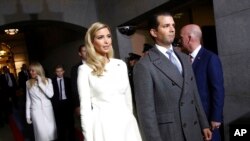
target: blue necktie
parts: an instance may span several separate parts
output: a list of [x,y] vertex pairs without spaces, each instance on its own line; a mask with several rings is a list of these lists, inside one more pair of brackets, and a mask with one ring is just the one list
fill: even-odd
[[182,75],[182,67],[181,66],[173,55],[174,51],[173,53],[173,50],[169,50],[166,52],[169,56],[169,59],[177,68]]

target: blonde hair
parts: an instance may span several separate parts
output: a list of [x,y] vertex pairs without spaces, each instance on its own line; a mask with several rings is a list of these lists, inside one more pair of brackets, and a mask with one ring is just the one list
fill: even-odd
[[[101,76],[105,70],[105,66],[106,62],[104,56],[101,55],[97,52],[96,51],[94,46],[93,43],[95,36],[96,32],[104,28],[107,28],[111,34],[111,32],[110,28],[108,25],[98,22],[96,22],[91,25],[86,33],[85,38],[85,44],[87,52],[87,56],[86,63],[93,69],[92,74],[99,76]],[[107,58],[113,58],[113,48],[111,48],[109,52],[106,55]]]
[[[37,75],[39,75],[41,78],[43,83],[46,84],[48,82],[48,78],[45,77],[45,73],[43,68],[41,64],[37,62],[34,62],[29,65],[29,69],[34,69],[32,70],[36,71]],[[29,89],[35,84],[37,80],[34,78],[32,78],[28,80],[28,87]]]

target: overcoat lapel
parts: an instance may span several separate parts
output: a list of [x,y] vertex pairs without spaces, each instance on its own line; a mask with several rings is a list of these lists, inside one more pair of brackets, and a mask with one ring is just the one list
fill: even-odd
[[175,83],[181,88],[182,88],[183,84],[183,79],[182,75],[181,75],[176,67],[170,62],[168,58],[165,57],[167,56],[164,56],[156,47],[152,49],[151,50],[153,51],[149,52],[149,56],[152,62],[155,66],[158,69],[165,75]]
[[181,94],[186,93],[184,92],[188,89],[185,87],[188,87],[189,82],[190,84],[190,79],[192,79],[194,78],[190,78],[188,77],[193,75],[189,74],[191,72],[188,70],[192,69],[191,63],[187,62],[189,61],[187,57],[186,59],[180,52],[176,51],[175,52],[181,63],[183,72],[183,93]]

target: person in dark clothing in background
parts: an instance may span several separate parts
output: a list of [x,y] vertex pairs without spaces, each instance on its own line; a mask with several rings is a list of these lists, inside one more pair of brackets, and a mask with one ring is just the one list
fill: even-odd
[[143,56],[145,56],[152,47],[153,49],[153,45],[151,45],[147,43],[145,43],[144,46],[143,50],[142,53],[143,51]]
[[133,53],[129,53],[129,57],[127,58],[128,66],[128,71],[129,79],[131,87],[132,92],[133,94],[133,69],[134,65],[138,62],[141,57],[140,55]]
[[134,107],[133,110],[135,117],[137,118],[136,110],[136,106],[134,93],[134,89],[133,76],[133,69],[136,63],[140,60],[141,56],[137,54],[133,53],[129,53],[129,57],[127,58],[127,62],[128,72],[129,80],[131,88],[132,97],[133,107]]
[[21,68],[21,70],[18,74],[18,80],[19,88],[21,88],[24,95],[25,95],[26,91],[26,82],[30,77],[29,72],[27,68],[27,65],[25,64],[23,64]]
[[73,141],[75,140],[74,129],[74,114],[73,97],[71,89],[71,85],[70,78],[64,76],[64,69],[62,65],[57,65],[55,68],[55,72],[56,76],[52,79],[54,94],[52,98],[52,103],[54,111],[57,128],[58,134],[58,140],[61,141]]
[[82,60],[71,68],[71,82],[72,90],[74,101],[75,112],[77,116],[80,116],[80,104],[78,91],[77,84],[78,68],[81,65],[85,63],[86,57],[86,49],[85,45],[80,45],[78,49],[78,54],[81,59]]
[[1,69],[3,69],[3,74],[0,75],[0,84],[2,88],[2,94],[1,94],[3,98],[3,105],[7,107],[5,108],[4,109],[4,117],[6,121],[8,121],[8,117],[12,112],[12,107],[13,105],[16,109],[17,107],[17,102],[16,91],[17,87],[16,78],[15,78],[13,73],[10,73],[9,67],[5,66]]
[[205,47],[201,44],[202,36],[202,32],[199,26],[195,24],[188,24],[182,28],[180,33],[182,46],[188,53],[190,57],[196,80],[199,93],[203,107],[207,117],[209,123],[213,132],[212,141],[221,141],[220,127],[223,121],[223,112],[225,92],[224,91],[224,82],[222,65],[220,60],[218,56],[214,53],[204,48]]

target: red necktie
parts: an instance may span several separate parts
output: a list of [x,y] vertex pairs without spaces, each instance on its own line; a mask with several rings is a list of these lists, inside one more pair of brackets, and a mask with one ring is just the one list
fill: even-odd
[[193,59],[192,55],[189,55],[190,62],[193,63]]

